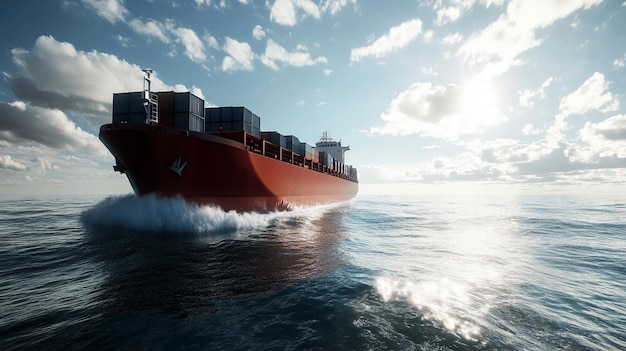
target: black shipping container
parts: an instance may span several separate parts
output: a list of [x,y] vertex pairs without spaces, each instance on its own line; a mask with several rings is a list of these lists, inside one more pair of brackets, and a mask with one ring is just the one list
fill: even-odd
[[[143,103],[143,92],[130,92],[126,93],[117,93],[113,94],[113,123],[122,123],[143,124],[146,120],[146,112]],[[143,118],[139,119],[136,115],[143,115]]]
[[266,139],[271,143],[282,147],[287,148],[287,141],[285,140],[285,136],[277,132],[261,132],[261,138]]
[[242,108],[234,107],[232,108],[232,112],[231,121],[234,122],[244,122],[244,109]]
[[174,127],[188,130],[198,132],[205,132],[205,125],[204,118],[200,116],[193,113],[187,112],[176,112],[174,115]]
[[298,152],[298,150],[300,147],[300,143],[299,139],[296,136],[290,135],[286,136],[285,137],[286,143],[286,147],[290,150],[296,152]]
[[204,105],[204,100],[198,97],[190,92],[182,92],[180,93],[175,93],[174,105],[174,109],[175,113],[184,112],[190,112],[203,117],[205,112]]

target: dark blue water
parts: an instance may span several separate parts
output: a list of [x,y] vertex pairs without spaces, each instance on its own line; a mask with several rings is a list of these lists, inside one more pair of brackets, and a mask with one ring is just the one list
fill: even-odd
[[428,197],[390,197],[360,196],[352,202],[326,207],[299,209],[288,213],[240,214],[186,205],[183,201],[130,197],[0,197],[0,350],[137,349],[170,350],[393,350],[622,350],[626,349],[626,201],[617,194],[612,198],[564,196]]

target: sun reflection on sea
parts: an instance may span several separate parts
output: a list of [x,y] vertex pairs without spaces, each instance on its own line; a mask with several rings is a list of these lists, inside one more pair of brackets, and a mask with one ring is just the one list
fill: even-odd
[[[383,271],[374,282],[375,289],[383,302],[401,301],[411,304],[420,314],[423,319],[431,321],[434,325],[468,341],[483,344],[487,342],[482,330],[489,329],[489,310],[507,298],[507,292],[516,279],[516,266],[525,259],[515,236],[519,229],[510,210],[488,205],[469,206],[465,204],[446,211],[437,208],[429,214],[440,218],[416,217],[407,222],[407,213],[394,213],[395,218],[402,217],[403,234],[382,246],[386,249],[394,248],[383,267],[377,267]],[[443,226],[434,227],[435,223],[447,223]]]

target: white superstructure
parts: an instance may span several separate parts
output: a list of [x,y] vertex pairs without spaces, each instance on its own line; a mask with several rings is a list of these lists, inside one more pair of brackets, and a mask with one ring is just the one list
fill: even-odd
[[344,160],[344,156],[345,152],[350,150],[349,146],[342,146],[341,141],[336,141],[329,137],[327,131],[325,131],[320,139],[316,144],[315,148],[321,152],[327,153],[332,156],[334,160],[342,164],[345,164]]

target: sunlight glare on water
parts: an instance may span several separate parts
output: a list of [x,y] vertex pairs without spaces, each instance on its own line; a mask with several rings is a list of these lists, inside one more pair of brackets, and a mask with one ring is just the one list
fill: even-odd
[[[514,283],[516,273],[519,269],[518,265],[525,262],[523,243],[516,235],[519,229],[510,208],[503,208],[487,202],[472,205],[451,201],[438,208],[421,208],[417,202],[405,206],[413,212],[398,211],[394,213],[387,213],[389,225],[401,220],[404,228],[393,228],[402,230],[402,235],[393,237],[391,242],[378,248],[395,248],[385,254],[388,258],[377,268],[382,271],[375,280],[376,291],[384,302],[399,301],[409,303],[422,314],[424,318],[469,341],[481,343],[483,339],[482,332],[488,325],[487,317],[491,308],[501,300],[506,299],[507,292]],[[412,225],[407,226],[407,219],[412,217]]]

